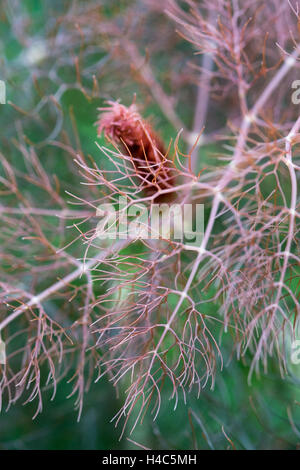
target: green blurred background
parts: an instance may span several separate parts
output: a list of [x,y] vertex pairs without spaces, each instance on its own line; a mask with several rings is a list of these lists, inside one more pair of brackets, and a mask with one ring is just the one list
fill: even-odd
[[[96,5],[100,8],[103,21],[125,21],[127,9],[135,3],[142,19],[147,7],[147,2],[113,1],[85,2],[24,0],[16,1],[2,1],[0,15],[0,78],[6,82],[8,103],[0,106],[1,138],[0,149],[18,169],[23,165],[18,151],[12,142],[17,138],[19,121],[22,120],[22,131],[37,150],[46,170],[58,176],[65,190],[73,190],[80,180],[71,172],[69,160],[59,148],[46,146],[45,141],[55,139],[62,131],[66,132],[72,145],[91,155],[100,165],[102,157],[95,144],[97,136],[94,124],[97,118],[97,109],[108,98],[120,98],[128,105],[135,93],[144,100],[144,115],[151,117],[156,127],[166,141],[176,135],[176,130],[168,123],[144,86],[131,80],[128,70],[106,51],[106,44],[97,38],[87,44],[80,42],[75,34],[76,26],[67,17]],[[300,370],[295,367],[294,378],[282,380],[275,364],[270,364],[269,375],[253,379],[251,386],[247,382],[249,358],[244,359],[244,363],[231,360],[231,342],[225,338],[222,345],[225,356],[224,372],[217,374],[215,390],[204,390],[199,399],[191,392],[185,405],[182,398],[175,411],[173,401],[168,400],[169,390],[165,389],[162,409],[155,423],[148,415],[130,436],[130,426],[119,442],[120,430],[110,421],[121,405],[111,384],[105,380],[93,384],[85,399],[82,417],[79,424],[72,399],[66,400],[72,386],[64,381],[59,385],[55,399],[50,402],[50,396],[45,392],[43,413],[33,420],[34,404],[24,406],[19,402],[7,411],[3,409],[0,416],[0,449],[137,449],[141,446],[151,449],[296,449],[300,444]],[[193,58],[193,49],[181,37],[175,40],[170,31],[176,29],[152,10],[145,22],[143,33],[136,27],[137,39],[143,48],[150,42],[153,29],[165,27],[179,74],[187,57]],[[162,72],[172,66],[172,57],[160,54],[158,48],[150,57],[158,78],[170,94],[176,83]],[[178,114],[187,125],[191,126],[191,114],[188,107],[194,103],[195,87],[183,84],[178,101]],[[200,169],[206,165],[208,153],[217,150],[213,145],[201,149]],[[82,81],[79,87],[74,58],[81,54]],[[55,94],[60,107],[42,98]],[[98,91],[92,94],[94,73],[98,81]],[[225,118],[218,115],[215,125],[221,125]],[[29,183],[21,190],[34,191]],[[40,198],[39,194],[32,192],[32,198]],[[131,35],[135,38],[133,25]],[[89,95],[80,89],[81,85]],[[187,106],[180,106],[183,101]]]

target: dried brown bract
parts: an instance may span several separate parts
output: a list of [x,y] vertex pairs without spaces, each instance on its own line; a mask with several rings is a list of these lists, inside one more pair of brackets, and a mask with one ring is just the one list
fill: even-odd
[[[103,112],[98,123],[98,133],[104,132],[107,138],[111,139],[114,143],[122,145],[124,151],[130,158],[140,182],[141,187],[145,190],[146,194],[152,195],[162,190],[174,187],[176,180],[172,162],[167,159],[167,153],[164,145],[162,141],[153,130],[149,123],[145,122],[139,113],[134,103],[127,107],[117,102],[109,102],[109,108],[101,108]],[[157,199],[163,197],[158,194]]]

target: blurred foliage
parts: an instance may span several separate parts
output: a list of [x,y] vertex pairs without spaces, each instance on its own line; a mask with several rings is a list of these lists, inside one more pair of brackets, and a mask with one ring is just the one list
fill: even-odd
[[[8,411],[3,410],[0,416],[0,449],[138,449],[138,444],[153,449],[248,449],[297,448],[300,444],[300,430],[295,429],[290,417],[299,427],[300,419],[300,369],[294,371],[296,376],[294,383],[289,379],[283,381],[272,363],[269,374],[253,379],[252,385],[247,384],[248,364],[247,358],[240,362],[230,361],[231,352],[230,341],[222,347],[228,352],[223,373],[218,374],[214,392],[206,388],[198,399],[192,392],[184,405],[182,396],[175,411],[173,401],[165,401],[157,420],[153,422],[149,413],[131,436],[127,430],[125,436],[119,441],[120,429],[110,422],[120,404],[110,383],[103,380],[93,386],[86,396],[81,421],[77,423],[72,399],[65,400],[71,390],[70,384],[63,381],[59,386],[55,400],[50,402],[50,396],[47,392],[44,399],[44,412],[33,421],[34,404],[23,406],[20,402]],[[93,67],[97,62],[98,68],[100,94],[92,99],[84,94],[77,85],[74,63],[60,62],[61,58],[73,56],[75,50],[72,45],[65,44],[59,56],[55,55],[55,50],[45,50],[45,44],[50,47],[55,28],[60,28],[71,4],[79,6],[89,2],[23,0],[22,2],[4,1],[0,19],[1,34],[1,74],[7,85],[7,99],[13,103],[0,107],[1,131],[1,151],[9,154],[10,161],[20,169],[25,165],[14,142],[17,132],[25,133],[27,139],[38,148],[46,171],[57,176],[65,190],[74,190],[74,181],[69,159],[61,149],[48,144],[58,121],[75,148],[93,156],[99,165],[105,164],[95,144],[97,137],[94,124],[97,118],[97,109],[109,95],[105,90],[109,81],[113,82],[116,77],[102,74],[102,68],[109,59],[101,48],[85,58],[85,67]],[[145,117],[150,117],[166,142],[175,135],[174,129],[167,123],[158,106],[149,99],[144,111]],[[128,2],[113,1],[97,2],[102,5],[102,14],[109,19],[119,14]],[[60,81],[70,86],[62,93],[59,106],[47,99],[43,102],[44,90],[48,97],[58,92],[58,86],[51,76],[50,70],[55,70]],[[159,79],[163,80],[166,90],[172,92],[172,85],[163,74],[165,57],[157,52],[152,57]],[[117,82],[119,96],[113,98],[132,99],[134,91],[139,93],[137,85],[127,80],[123,87],[119,87],[123,78],[119,76]],[[217,145],[201,149],[200,167],[204,168],[212,153],[217,152]],[[20,130],[19,124],[21,110],[32,115]],[[189,107],[185,106],[180,109],[182,119],[189,124],[190,116]],[[30,54],[41,54],[38,66],[30,67]],[[191,46],[180,40],[176,46],[184,52],[192,53]],[[32,39],[32,44],[22,40],[22,34],[16,32],[20,23],[25,36]],[[35,188],[31,195],[33,199],[42,200],[43,195]],[[186,101],[192,103],[192,92],[186,90]],[[71,228],[63,243],[75,236]],[[60,247],[61,242],[59,233],[54,243]],[[35,119],[34,107],[38,107],[39,119]],[[69,197],[63,190],[60,195],[68,201]],[[29,181],[24,189],[33,191]],[[60,308],[58,302],[50,308]],[[172,391],[165,389],[165,396]]]

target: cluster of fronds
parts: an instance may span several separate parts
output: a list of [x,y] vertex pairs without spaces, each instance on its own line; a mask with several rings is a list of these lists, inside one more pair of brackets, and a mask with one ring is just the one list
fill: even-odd
[[[283,377],[290,369],[290,357],[285,345],[299,335],[300,304],[299,205],[299,167],[300,120],[297,106],[292,104],[290,81],[299,74],[298,12],[296,4],[277,1],[264,5],[257,1],[219,0],[215,2],[169,1],[165,6],[166,50],[171,59],[165,78],[177,95],[169,96],[151,68],[151,58],[142,56],[123,12],[120,20],[103,18],[96,8],[88,6],[79,12],[70,11],[66,18],[66,34],[75,51],[74,68],[76,75],[74,87],[82,91],[87,98],[119,96],[118,87],[123,84],[109,79],[113,76],[128,77],[125,86],[129,91],[132,81],[141,87],[147,100],[153,99],[165,119],[173,126],[175,141],[168,144],[141,115],[134,103],[129,107],[111,100],[95,119],[101,143],[91,157],[81,145],[71,116],[73,136],[69,138],[60,118],[62,95],[71,87],[60,85],[56,69],[52,76],[59,89],[49,101],[55,110],[47,137],[37,144],[24,136],[28,114],[24,111],[17,123],[12,146],[24,163],[14,169],[14,158],[4,152],[12,150],[5,141],[1,157],[1,252],[2,256],[0,333],[6,347],[6,364],[1,365],[0,389],[10,405],[24,395],[28,401],[38,398],[38,413],[42,408],[42,388],[56,385],[65,375],[72,379],[80,415],[84,394],[91,382],[107,374],[115,386],[125,382],[124,404],[115,419],[126,423],[135,411],[134,427],[149,408],[155,418],[160,410],[165,382],[170,382],[175,405],[190,391],[214,386],[216,374],[222,374],[222,335],[229,333],[233,356],[249,365],[249,379],[254,372],[267,371],[269,358],[276,357]],[[104,242],[97,237],[97,209],[100,205],[117,203],[120,196],[126,199],[128,207],[141,203],[151,210],[153,202],[171,200],[180,205],[193,202],[204,202],[207,221],[201,245],[196,246],[166,238],[154,242],[137,238]],[[103,75],[107,82],[106,94],[99,92],[96,79],[82,63],[82,48],[95,50],[100,42],[107,48]],[[62,151],[66,171],[83,185],[68,184],[68,174],[61,175],[61,181],[44,169],[42,161],[51,157],[52,147]],[[171,67],[176,28],[181,36],[195,47],[197,60],[191,55],[191,64],[184,62],[184,52],[174,50],[174,61],[185,65],[182,70]],[[161,16],[161,2],[145,1],[148,15]],[[182,105],[187,100],[191,126],[184,125],[176,100]],[[208,143],[216,144],[216,154],[203,158]],[[44,97],[34,110],[37,114],[48,100]],[[68,205],[60,187],[68,190],[68,200],[77,208]],[[197,99],[189,99],[197,83]],[[154,40],[151,53],[156,54],[159,47]],[[266,23],[273,23],[267,34]]]

